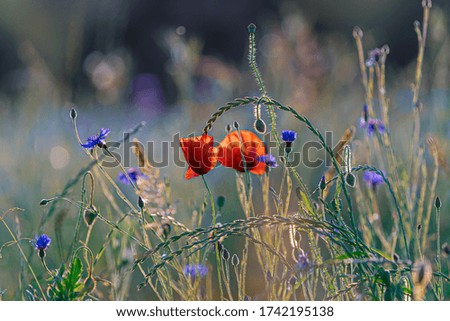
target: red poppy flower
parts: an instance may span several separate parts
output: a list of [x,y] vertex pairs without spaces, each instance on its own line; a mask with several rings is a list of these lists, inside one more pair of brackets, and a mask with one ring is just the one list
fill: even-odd
[[258,157],[266,154],[266,149],[263,143],[254,133],[242,129],[239,133],[235,131],[227,135],[220,144],[218,148],[217,157],[218,161],[225,167],[230,167],[238,171],[243,172],[246,170],[259,175],[263,174],[265,171],[266,163],[258,161]]
[[201,136],[182,138],[180,140],[180,145],[184,154],[184,156],[189,167],[186,172],[185,177],[186,179],[190,179],[197,176],[206,174],[215,167],[217,161],[215,153],[213,146],[214,141],[212,136],[208,136],[206,133]]

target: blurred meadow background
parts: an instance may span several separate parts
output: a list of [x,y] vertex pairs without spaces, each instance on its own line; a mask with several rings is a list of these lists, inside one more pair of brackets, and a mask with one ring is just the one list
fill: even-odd
[[[41,227],[40,220],[48,214],[49,206],[39,206],[40,200],[58,195],[69,180],[90,162],[75,138],[69,112],[76,105],[78,130],[83,141],[104,126],[112,130],[107,140],[120,140],[129,129],[143,121],[147,124],[134,136],[144,143],[154,142],[153,156],[160,161],[163,153],[161,142],[173,142],[178,150],[178,136],[200,135],[210,115],[233,98],[258,95],[258,89],[248,65],[248,23],[257,24],[257,60],[270,96],[308,117],[322,132],[332,131],[335,143],[351,125],[357,127],[353,144],[353,165],[367,164],[362,147],[365,131],[358,126],[365,100],[353,28],[358,25],[364,32],[364,54],[377,47],[390,46],[386,64],[386,94],[389,100],[389,129],[393,148],[399,159],[408,157],[414,121],[413,91],[418,47],[413,22],[422,19],[423,11],[420,1],[403,0],[391,1],[348,0],[342,1],[313,0],[251,1],[170,0],[162,1],[49,1],[0,1],[0,212],[17,206],[25,211],[5,216],[19,238],[25,240],[43,232],[52,237],[53,243],[46,256],[46,263],[51,269],[59,267],[65,249],[71,244],[79,209],[64,201],[55,202],[55,214]],[[435,0],[431,11],[420,94],[420,146],[427,149],[427,138],[432,136],[439,149],[439,172],[434,194],[425,196],[427,200],[440,196],[441,202],[441,243],[450,242],[449,189],[450,167],[450,2]],[[185,167],[175,166],[170,148],[168,166],[161,168],[161,176],[170,180],[170,197],[177,221],[192,227],[192,213],[201,207],[206,192],[201,179],[184,180]],[[123,283],[123,292],[99,298],[136,300],[157,299],[148,288],[137,291],[135,286],[142,281],[142,275],[128,271],[135,254],[130,246],[113,243],[95,271],[101,276],[107,265],[120,257],[123,265],[115,276],[103,275],[112,282]],[[26,269],[15,246],[7,246],[0,251],[0,290],[6,290],[0,298],[4,300],[21,300],[27,284],[20,284]],[[220,167],[206,177],[214,195],[226,197],[221,213],[223,223],[244,217],[236,187],[235,177],[226,168]],[[253,130],[253,108],[236,108],[219,119],[210,134],[219,140],[226,135],[225,125],[238,121],[242,129]],[[304,143],[316,139],[290,116],[278,112],[278,129],[293,129],[299,134],[294,149],[299,151]],[[304,181],[313,191],[327,167],[307,168],[302,164],[297,169]],[[105,216],[114,216],[114,207],[103,193],[98,179],[95,195],[96,205]],[[98,224],[93,229],[89,245],[95,253],[102,245],[110,227]],[[40,279],[46,273],[32,247],[25,241],[21,245]],[[389,231],[393,216],[383,206],[389,195],[382,189],[380,215],[382,224]],[[259,293],[264,290],[257,277],[247,279],[249,292]],[[432,178],[435,164],[430,153],[424,153],[427,175]],[[79,201],[81,187],[77,184],[66,196]],[[0,225],[0,246],[12,240],[10,236]],[[124,193],[135,205],[136,197],[131,186],[123,186]],[[231,238],[225,243],[230,252],[238,251],[239,242]],[[425,251],[435,249],[436,235],[432,232]],[[113,178],[117,177],[120,168],[107,169]],[[255,200],[257,209],[263,210],[257,194]],[[211,224],[211,216],[205,215],[204,222]],[[265,276],[255,268],[254,275]],[[263,111],[262,116],[268,122],[267,112]],[[323,150],[314,156],[325,157]],[[432,214],[430,226],[436,224]],[[445,299],[450,298],[448,285]],[[131,156],[132,165],[138,162]],[[255,180],[255,191],[260,181]]]

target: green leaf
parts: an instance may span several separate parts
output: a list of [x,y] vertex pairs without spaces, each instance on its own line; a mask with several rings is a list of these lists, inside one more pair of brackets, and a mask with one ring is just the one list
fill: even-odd
[[302,201],[309,215],[313,215],[314,211],[312,205],[309,200],[309,199],[306,194],[302,191],[299,191],[301,197],[301,201]]
[[390,261],[392,260],[390,256],[387,254],[379,250],[372,248],[371,249],[371,250],[387,260]]
[[336,260],[354,259],[363,258],[367,258],[367,254],[365,252],[361,251],[354,251],[354,252],[342,254],[333,258]]
[[69,288],[74,289],[77,287],[77,284],[81,278],[82,266],[81,260],[79,258],[75,258],[72,263],[71,268],[66,278],[66,284]]

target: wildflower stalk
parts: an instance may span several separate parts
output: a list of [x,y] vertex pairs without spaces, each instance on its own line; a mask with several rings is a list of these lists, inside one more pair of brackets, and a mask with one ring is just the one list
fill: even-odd
[[414,22],[414,29],[416,33],[418,42],[418,51],[415,75],[415,81],[413,85],[413,94],[412,105],[414,109],[413,115],[414,117],[413,132],[411,142],[409,148],[411,158],[409,163],[410,173],[414,167],[414,163],[419,160],[412,156],[416,154],[416,149],[419,145],[420,133],[420,107],[419,96],[422,76],[423,62],[428,31],[429,17],[430,11],[432,4],[432,0],[422,0],[423,11],[422,30],[420,27],[420,23],[417,21]]
[[[41,286],[34,271],[25,254],[20,244],[15,235],[6,222],[4,218],[5,214],[0,218],[0,220],[3,224],[11,236],[13,240],[17,246],[23,258],[23,259],[27,265],[35,281],[42,296],[43,300],[47,301],[46,295]],[[22,209],[16,208],[13,210],[20,210]]]
[[[441,251],[440,230],[440,203],[439,206],[436,206],[436,224],[437,242],[436,246],[437,264],[437,269],[439,273],[442,273],[441,256]],[[443,292],[444,294],[443,282],[442,278],[440,278],[438,292],[437,290],[438,298],[438,299],[442,300],[444,299]]]
[[[216,256],[217,270],[218,268],[217,275],[219,286],[220,296],[221,300],[224,296],[223,290],[222,277],[221,278],[222,271],[221,260],[219,250],[219,246],[218,242],[215,242],[215,250]],[[213,227],[215,227],[217,223],[216,213],[215,208],[215,204],[213,196],[209,187],[204,177],[204,175],[201,175],[204,184],[209,196],[211,205],[212,217],[212,223]]]
[[[66,261],[73,257],[75,245],[79,236],[80,226],[81,228],[81,223],[83,219],[83,214],[84,206],[80,206],[79,213],[75,229],[73,240],[71,244],[69,252],[70,256],[67,257]],[[81,204],[85,204],[85,197],[86,193],[85,184],[86,176],[89,176],[91,180],[91,189],[90,204],[91,206],[93,202],[94,192],[94,181],[93,174],[89,171],[83,175],[82,182],[81,187],[82,185],[81,194]]]

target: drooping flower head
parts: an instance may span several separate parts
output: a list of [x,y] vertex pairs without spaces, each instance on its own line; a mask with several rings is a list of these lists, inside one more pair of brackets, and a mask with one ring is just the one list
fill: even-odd
[[[135,185],[139,177],[143,175],[141,171],[137,168],[132,167],[126,170],[129,177]],[[126,185],[130,185],[131,184],[129,179],[127,177],[123,172],[120,172],[118,175],[118,180],[122,183]]]
[[292,143],[293,142],[295,141],[297,137],[297,133],[295,131],[291,130],[282,130],[282,134],[281,137],[283,141]]
[[278,165],[276,161],[276,158],[271,154],[264,154],[266,155],[259,156],[258,159],[260,162],[264,162],[268,167],[272,168],[276,168]]
[[201,278],[203,278],[207,275],[208,270],[207,266],[202,264],[199,264],[195,265],[185,265],[183,269],[183,274],[187,277],[189,277],[193,282],[197,277]]
[[180,140],[180,145],[182,149],[184,156],[189,167],[186,172],[185,177],[186,179],[190,179],[197,176],[206,174],[215,167],[217,160],[215,151],[213,147],[214,142],[213,137],[208,135],[206,133],[201,136],[182,138]]
[[106,128],[101,128],[99,134],[88,137],[88,138],[85,144],[81,144],[81,146],[88,149],[92,149],[96,146],[101,147],[104,145],[106,137],[111,131],[110,129]]
[[266,165],[265,162],[260,162],[257,158],[266,154],[266,149],[262,141],[252,132],[244,130],[230,132],[223,140],[218,147],[217,156],[218,161],[224,166],[232,168],[240,172],[249,171],[254,174],[260,175],[264,174]]
[[380,185],[383,184],[383,177],[377,173],[375,172],[369,171],[365,171],[364,175],[363,176],[364,181],[366,182],[369,187],[375,188]]

